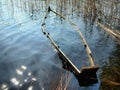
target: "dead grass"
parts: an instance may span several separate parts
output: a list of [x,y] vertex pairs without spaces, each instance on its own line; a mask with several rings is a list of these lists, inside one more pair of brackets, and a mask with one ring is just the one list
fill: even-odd
[[67,73],[62,73],[59,80],[57,87],[56,86],[55,90],[68,90],[68,87],[71,79],[71,75],[70,72],[65,72]]

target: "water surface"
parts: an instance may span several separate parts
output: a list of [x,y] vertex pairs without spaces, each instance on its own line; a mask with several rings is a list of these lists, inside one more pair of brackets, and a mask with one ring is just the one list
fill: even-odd
[[[47,38],[42,34],[41,30],[41,26],[45,12],[45,2],[41,1],[43,6],[40,11],[34,14],[32,14],[32,18],[28,14],[28,12],[23,11],[17,7],[14,9],[14,16],[11,16],[12,12],[12,6],[9,12],[8,9],[7,5],[12,5],[10,4],[6,4],[5,0],[1,0],[0,3],[2,7],[1,10],[5,11],[1,13],[2,17],[2,18],[0,22],[0,78],[1,76],[0,83],[0,89],[3,90],[9,90],[7,89],[14,90],[25,90],[29,89],[36,90],[54,90],[57,86],[59,82],[61,74],[65,72],[67,72],[62,68],[62,64],[58,56],[51,45]],[[71,90],[104,90],[108,86],[103,82],[111,78],[115,78],[116,79],[117,78],[115,72],[110,72],[114,69],[118,71],[119,73],[119,66],[118,62],[120,58],[119,55],[120,51],[120,47],[115,40],[111,38],[111,37],[95,24],[92,24],[88,21],[74,13],[73,15],[65,14],[70,20],[77,24],[84,36],[90,47],[92,52],[95,59],[95,64],[100,66],[101,67],[98,73],[99,82],[96,84],[91,86],[85,87],[80,87],[75,77],[70,73],[71,77],[70,83],[68,87]],[[71,60],[78,68],[83,68],[81,67],[89,66],[89,63],[85,49],[80,39],[78,34],[71,25],[54,14],[52,13],[51,12],[46,21],[46,28],[47,30],[56,42],[61,48],[63,51]],[[55,5],[53,4],[52,8],[55,9]],[[114,86],[110,87],[114,89]],[[15,0],[14,3],[16,3]],[[111,74],[113,73],[114,75]]]

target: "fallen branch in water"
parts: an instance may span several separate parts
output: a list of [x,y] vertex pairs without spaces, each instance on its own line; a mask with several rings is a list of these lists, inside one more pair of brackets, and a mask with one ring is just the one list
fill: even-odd
[[114,81],[106,80],[104,81],[102,81],[110,85],[120,86],[120,83]]
[[118,42],[120,39],[120,32],[119,32],[116,30],[112,30],[105,26],[99,22],[96,23],[105,31],[110,35],[111,35],[115,38],[116,38]]

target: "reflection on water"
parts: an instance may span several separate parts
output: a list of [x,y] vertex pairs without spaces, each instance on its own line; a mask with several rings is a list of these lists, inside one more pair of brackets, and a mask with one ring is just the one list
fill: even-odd
[[15,85],[19,85],[19,81],[15,78],[12,78],[10,81]]
[[[82,15],[85,8],[81,8],[88,3],[90,6],[90,2],[87,2],[83,4],[82,0],[62,0],[65,2],[61,2],[61,0],[55,0],[49,2],[46,0],[34,0],[36,1],[31,0],[27,1],[28,0],[17,0],[17,2],[13,0],[1,0],[0,3],[0,20],[1,18],[0,25],[0,66],[0,89],[3,90],[55,90],[58,86],[61,79],[61,75],[65,72],[62,68],[62,65],[58,56],[54,51],[49,42],[44,36],[41,31],[41,27],[40,26],[44,16],[46,7],[50,2],[52,8],[64,15],[70,19],[77,24],[83,34],[89,45],[93,53],[95,60],[96,64],[101,66],[100,72],[98,72],[98,76],[100,76],[100,81],[96,84],[91,86],[85,87],[81,87],[78,83],[74,76],[71,73],[71,79],[69,83],[68,90],[98,90],[100,89],[105,90],[108,85],[105,84],[108,79],[118,82],[117,79],[116,72],[120,72],[119,69],[119,63],[118,63],[120,59],[119,54],[119,45],[117,45],[111,37],[102,30],[93,22],[86,19],[81,18]],[[89,65],[84,46],[83,46],[79,36],[68,23],[62,20],[52,13],[51,13],[47,20],[46,27],[48,31],[57,43],[65,53],[72,61],[78,68],[81,68]],[[115,72],[110,72],[114,69],[110,67],[114,67]],[[101,10],[103,10],[103,6],[102,4]],[[109,15],[110,10],[106,15]],[[109,87],[114,89],[114,86]],[[120,16],[117,13],[116,16]],[[78,3],[82,3],[81,5]],[[96,7],[100,7],[99,5]],[[118,87],[115,88],[117,90]]]

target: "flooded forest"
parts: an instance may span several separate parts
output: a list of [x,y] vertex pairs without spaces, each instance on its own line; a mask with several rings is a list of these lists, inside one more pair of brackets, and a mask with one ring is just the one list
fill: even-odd
[[120,90],[120,28],[120,0],[0,0],[0,90]]

